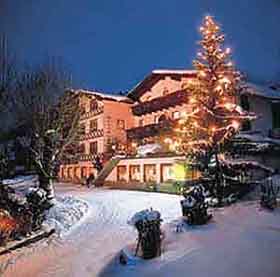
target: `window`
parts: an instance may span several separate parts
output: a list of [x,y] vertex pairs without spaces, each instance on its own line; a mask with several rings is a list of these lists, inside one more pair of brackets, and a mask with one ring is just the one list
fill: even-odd
[[71,179],[72,177],[72,167],[69,167],[67,170],[67,178]]
[[84,104],[80,106],[80,110],[82,115],[84,115],[86,112],[86,108]]
[[98,109],[98,103],[96,99],[92,99],[90,102],[90,110],[93,111]]
[[142,127],[144,125],[144,121],[145,120],[141,119],[139,121],[139,127]]
[[163,90],[163,96],[167,95],[169,92],[168,88],[166,86]]
[[132,181],[140,181],[140,165],[131,165],[129,168],[129,180]]
[[144,164],[144,181],[147,182],[152,182],[156,181],[156,165],[154,164]]
[[80,135],[85,135],[86,131],[85,124],[80,124]]
[[78,148],[78,152],[81,154],[84,154],[85,152],[85,144],[80,144]]
[[117,181],[126,181],[127,170],[126,166],[117,166]]
[[117,129],[124,130],[125,128],[125,121],[123,120],[117,120]]
[[98,148],[97,141],[93,142],[91,142],[90,145],[90,154],[97,154],[98,150]]
[[87,168],[86,167],[82,167],[81,170],[81,178],[86,178],[87,176]]
[[61,176],[63,180],[65,177],[65,168],[62,168],[61,171]]
[[241,95],[240,100],[240,104],[243,109],[247,111],[251,110],[250,109],[250,105],[249,100],[247,95]]
[[79,176],[78,177],[79,167],[75,167],[74,170],[74,178],[78,178]]
[[276,129],[280,128],[280,103],[272,103],[272,117],[273,129]]
[[95,120],[91,120],[90,123],[90,131],[96,131],[98,128],[98,121],[96,118]]
[[176,111],[172,113],[172,118],[175,119],[179,119],[180,117],[180,112],[178,111]]
[[158,122],[158,123],[167,121],[167,119],[166,115],[163,114],[159,117]]
[[158,118],[160,117],[156,115],[155,117],[154,115],[154,123],[158,123]]

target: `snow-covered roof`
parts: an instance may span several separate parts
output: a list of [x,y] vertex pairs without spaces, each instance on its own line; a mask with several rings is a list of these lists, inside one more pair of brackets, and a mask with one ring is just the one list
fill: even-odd
[[275,144],[280,145],[280,139],[276,139],[270,138],[266,136],[265,136],[261,133],[254,133],[252,134],[244,132],[241,132],[235,136],[235,138],[242,139],[246,139],[246,140],[258,143],[271,143]]
[[274,90],[268,87],[261,85],[257,85],[249,82],[247,83],[246,83],[242,86],[244,95],[245,94],[254,95],[260,97],[271,99],[280,99],[280,91]]
[[81,89],[74,91],[77,93],[87,94],[92,95],[98,98],[105,99],[103,100],[108,100],[120,102],[132,103],[132,100],[129,98],[125,96],[120,95],[110,94],[94,91],[85,90]]
[[168,74],[173,75],[171,74],[181,75],[196,74],[196,70],[188,70],[172,69],[157,69],[159,70],[154,70],[153,69],[152,74],[155,74],[170,75]]

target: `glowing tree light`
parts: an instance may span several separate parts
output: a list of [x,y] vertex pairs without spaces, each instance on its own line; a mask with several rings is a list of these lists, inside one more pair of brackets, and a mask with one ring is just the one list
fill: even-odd
[[245,120],[249,120],[255,117],[246,113],[238,104],[238,95],[241,91],[241,75],[234,67],[230,59],[231,49],[223,47],[224,40],[225,36],[221,33],[220,28],[211,16],[206,16],[200,29],[202,39],[199,43],[201,47],[196,59],[193,63],[197,73],[197,81],[193,82],[187,82],[185,86],[186,91],[191,94],[189,104],[191,108],[192,112],[186,115],[185,119],[180,121],[177,127],[178,135],[181,139],[180,150],[190,155],[195,158],[199,159],[203,156],[204,165],[206,170],[211,158],[215,157],[216,167],[216,172],[215,177],[217,186],[216,188],[218,200],[222,200],[222,193],[223,175],[219,160],[219,156],[224,150],[223,148],[226,144],[239,130]]

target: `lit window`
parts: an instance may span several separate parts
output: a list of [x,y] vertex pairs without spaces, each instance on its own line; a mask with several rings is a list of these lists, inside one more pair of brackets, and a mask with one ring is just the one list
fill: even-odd
[[178,111],[176,111],[172,113],[172,118],[175,119],[179,119],[180,117],[180,112]]
[[90,123],[90,130],[92,131],[96,131],[98,128],[98,122],[96,118],[95,120],[91,120]]
[[154,123],[158,123],[158,116],[156,116],[158,115],[154,116]]
[[117,128],[121,130],[124,130],[125,128],[125,121],[123,120],[117,120]]
[[98,150],[97,142],[95,141],[96,142],[91,142],[90,145],[90,154],[97,154]]

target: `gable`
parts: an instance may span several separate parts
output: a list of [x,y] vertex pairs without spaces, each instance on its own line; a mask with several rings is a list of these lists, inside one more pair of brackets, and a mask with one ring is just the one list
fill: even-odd
[[149,101],[146,99],[151,99],[159,97],[165,94],[180,90],[182,89],[182,85],[187,79],[196,77],[196,71],[192,70],[155,70],[147,76],[130,91],[127,96],[135,101]]
[[185,83],[190,77],[180,76],[176,76],[176,78],[171,76],[164,76],[145,90],[139,99],[139,102],[145,102],[150,101],[156,98],[158,98],[182,89]]

